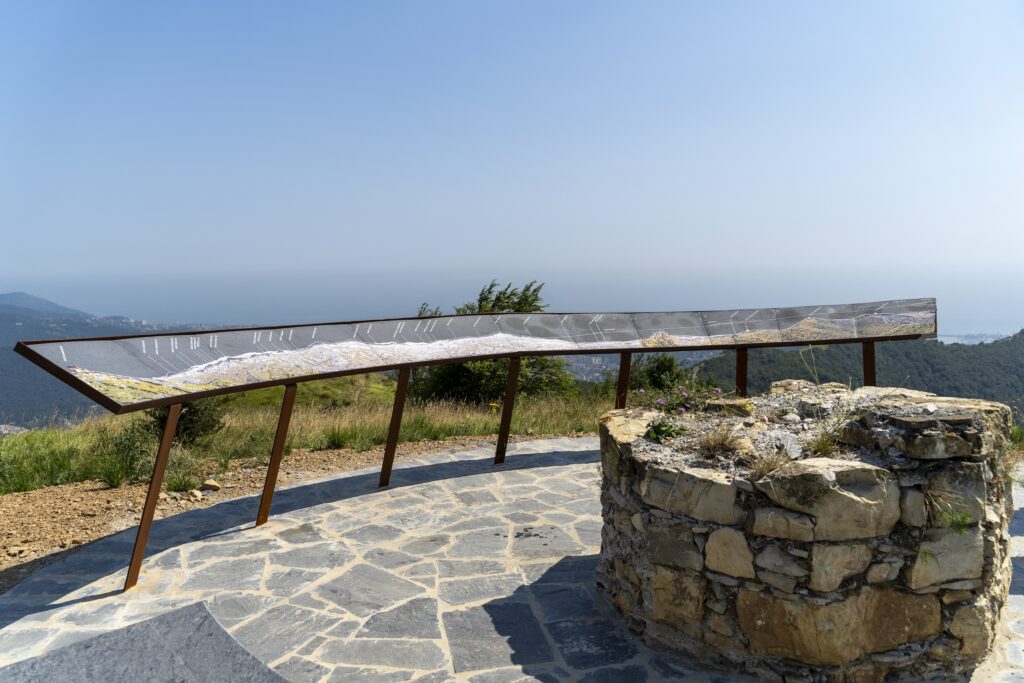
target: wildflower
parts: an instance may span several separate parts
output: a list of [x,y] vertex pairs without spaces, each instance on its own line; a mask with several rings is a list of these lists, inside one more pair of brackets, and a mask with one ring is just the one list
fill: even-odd
[[656,403],[661,406],[665,405],[666,403],[665,399],[661,398],[657,399]]
[[689,396],[688,392],[684,390],[681,391],[681,396],[684,397],[684,398]]
[[640,389],[638,389],[637,392],[639,394],[644,394],[646,393],[644,389],[642,388]]
[[714,390],[714,393],[717,394],[721,394],[721,389],[716,387]]
[[686,412],[686,408],[685,406],[681,406],[678,408],[678,412],[680,413],[684,413]]

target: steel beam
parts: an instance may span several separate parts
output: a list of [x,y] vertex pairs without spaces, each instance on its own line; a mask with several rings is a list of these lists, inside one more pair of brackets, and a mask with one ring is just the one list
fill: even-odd
[[736,347],[736,375],[735,379],[737,395],[743,397],[747,396],[748,386],[748,349],[745,347]]
[[631,364],[631,352],[622,352],[620,355],[620,360],[617,385],[615,401],[615,409],[622,409],[626,407],[628,395]]
[[124,586],[125,591],[136,585],[145,551],[169,455],[182,409],[182,404],[169,405],[168,413],[159,445],[147,495],[142,513]]
[[260,526],[267,522],[285,445],[297,388],[296,384],[286,385],[279,419],[271,452],[267,473],[259,507],[255,526]]
[[876,386],[876,365],[875,346],[874,342],[862,342],[863,368],[863,382],[864,386]]
[[503,404],[494,463],[499,464],[504,462],[506,453],[509,434],[521,361],[520,356],[512,356],[509,361],[508,375],[505,395]]
[[399,437],[401,424],[410,376],[410,370],[407,366],[399,370],[398,380],[392,414],[379,481],[379,487],[386,487],[389,483]]

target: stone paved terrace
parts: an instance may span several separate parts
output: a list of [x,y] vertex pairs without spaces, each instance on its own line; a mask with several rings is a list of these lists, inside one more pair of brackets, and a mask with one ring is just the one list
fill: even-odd
[[[599,461],[596,438],[539,440],[514,444],[505,466],[493,467],[491,446],[405,461],[395,471],[390,489],[376,489],[377,470],[364,470],[279,490],[269,524],[252,529],[258,499],[242,498],[156,522],[138,587],[123,595],[120,590],[135,530],[117,534],[37,572],[0,598],[0,665],[18,661],[203,600],[236,640],[287,679],[297,681],[470,681],[474,683],[510,683],[514,681],[748,681],[647,649],[595,596],[593,573],[600,544]],[[1024,681],[1024,510],[1018,509],[1013,522],[1015,576],[997,650],[974,676],[975,681]]]

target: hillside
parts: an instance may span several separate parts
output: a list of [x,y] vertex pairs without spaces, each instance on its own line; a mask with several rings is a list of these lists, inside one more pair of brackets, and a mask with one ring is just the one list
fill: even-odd
[[[62,338],[128,334],[166,329],[171,327],[119,317],[99,317],[65,307],[41,298],[19,292],[0,294],[0,424],[11,423],[26,426],[63,418],[75,417],[98,409],[93,403],[14,352],[13,347],[18,340]],[[197,326],[174,326],[175,329],[197,329]]]
[[[1024,405],[1024,330],[1012,336],[988,343],[972,344],[945,344],[934,341],[912,341],[881,343],[876,345],[877,381],[880,386],[903,386],[947,395],[981,397],[1010,404],[1017,413]],[[862,361],[860,344],[814,347],[813,351],[786,349],[751,349],[749,353],[748,382],[751,394],[765,391],[773,380],[785,378],[814,379],[811,366],[816,367],[819,381],[860,384],[862,380]],[[730,352],[700,363],[702,371],[718,380],[722,387],[731,386],[734,380],[735,356]]]

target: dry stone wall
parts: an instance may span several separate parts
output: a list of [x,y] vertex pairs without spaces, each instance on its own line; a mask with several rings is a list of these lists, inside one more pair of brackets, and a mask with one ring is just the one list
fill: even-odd
[[1003,458],[1011,424],[1010,410],[1004,404],[948,398],[908,390],[867,388],[851,391],[840,386],[788,381],[774,384],[770,395],[677,420],[686,433],[728,429],[734,452],[704,458],[692,438],[657,446],[643,436],[657,413],[623,409],[606,414],[601,423],[604,528],[598,582],[627,622],[651,643],[746,669],[769,681],[878,681],[908,677],[954,677],[974,668],[990,647],[1009,585],[1008,523],[1012,509]]

